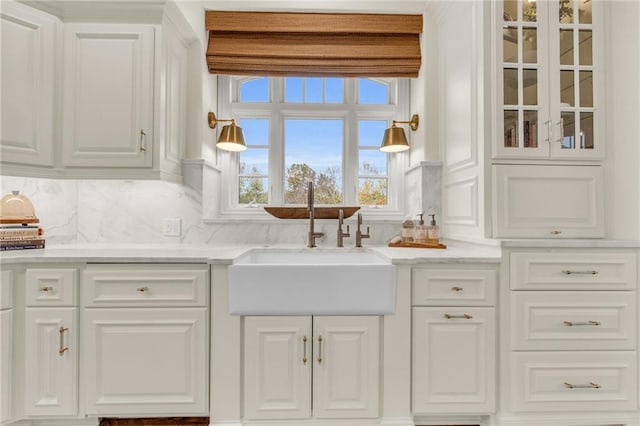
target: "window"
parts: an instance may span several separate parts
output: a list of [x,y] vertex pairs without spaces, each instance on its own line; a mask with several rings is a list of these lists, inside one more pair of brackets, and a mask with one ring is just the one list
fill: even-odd
[[218,152],[218,161],[223,174],[223,199],[222,214],[247,215],[263,214],[262,205],[295,205],[306,204],[307,182],[311,179],[315,185],[315,203],[330,205],[358,205],[377,217],[401,215],[404,201],[402,197],[404,171],[408,161],[408,153],[388,154],[379,150],[384,131],[394,119],[401,119],[408,114],[408,81],[404,79],[380,78],[265,77],[220,76],[220,116],[235,118],[244,131],[248,150],[238,153]]

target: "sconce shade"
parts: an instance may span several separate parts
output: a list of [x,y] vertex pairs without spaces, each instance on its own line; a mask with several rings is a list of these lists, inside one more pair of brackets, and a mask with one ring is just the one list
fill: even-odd
[[399,152],[407,150],[410,148],[404,130],[394,125],[391,127],[386,129],[383,138],[380,150],[386,152]]
[[243,132],[241,127],[235,125],[235,121],[230,124],[223,126],[221,133],[216,144],[217,147],[223,150],[237,152],[244,151],[248,148],[245,143]]

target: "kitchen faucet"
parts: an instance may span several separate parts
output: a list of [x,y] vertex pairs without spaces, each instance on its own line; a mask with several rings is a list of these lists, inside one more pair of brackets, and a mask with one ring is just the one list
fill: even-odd
[[349,225],[346,225],[346,232],[344,232],[343,233],[342,226],[344,222],[344,211],[341,209],[339,209],[339,213],[337,235],[337,247],[344,247],[343,243],[344,237],[350,237],[349,229]]
[[367,226],[367,233],[365,234],[364,235],[361,231],[362,219],[362,214],[358,212],[357,219],[356,244],[354,245],[357,247],[362,247],[362,239],[365,238],[370,238],[370,233],[369,226]]
[[316,247],[315,240],[324,236],[324,233],[320,232],[315,232],[314,223],[315,218],[314,199],[314,193],[313,182],[309,180],[308,187],[308,198],[307,207],[309,214],[309,220],[308,242],[307,247],[311,248]]

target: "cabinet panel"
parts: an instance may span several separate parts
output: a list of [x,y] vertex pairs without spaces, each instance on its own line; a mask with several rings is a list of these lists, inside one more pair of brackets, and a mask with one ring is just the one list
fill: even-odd
[[493,412],[495,408],[495,308],[413,308],[413,413],[432,413]]
[[311,375],[312,357],[311,350],[312,344],[311,317],[252,317],[244,317],[244,408],[245,418],[250,420],[267,419],[302,419],[311,417]]
[[458,270],[423,268],[413,268],[412,275],[412,305],[447,306],[488,306],[495,305],[496,291],[496,272],[492,270]]
[[600,166],[527,166],[523,165],[511,166],[494,166],[494,192],[495,196],[494,237],[505,238],[558,238],[589,237],[598,238],[604,236],[604,221],[603,172]]
[[2,162],[40,166],[53,166],[54,107],[54,86],[56,45],[58,37],[58,20],[54,17],[17,3],[2,2],[2,11],[0,15],[1,47],[2,54],[1,99],[0,153]]
[[9,309],[13,307],[13,271],[8,270],[0,271],[0,310],[5,309]]
[[313,319],[314,339],[313,370],[313,415],[318,418],[378,418],[379,406],[379,366],[380,362],[379,329],[379,318],[370,316],[330,317],[319,316]]
[[76,269],[38,269],[26,269],[26,302],[27,306],[68,306],[77,305],[77,273]]
[[512,411],[534,411],[539,412],[568,411],[637,410],[637,365],[636,352],[584,352],[549,352],[531,353],[525,352],[512,354],[511,377]]
[[102,24],[65,24],[64,99],[63,118],[64,166],[135,167],[152,167],[153,123],[154,46],[154,27],[146,25]]
[[634,350],[636,346],[636,302],[635,293],[623,292],[576,292],[557,291],[553,292],[513,292],[511,299],[511,332],[512,350]]
[[12,410],[13,358],[12,351],[14,347],[12,338],[13,322],[13,310],[9,309],[0,311],[0,423],[3,424],[11,420],[12,414]]
[[155,416],[181,414],[206,414],[208,410],[208,363],[207,308],[137,309],[83,309],[83,332],[84,384],[86,392],[86,413],[92,415],[151,414]]
[[73,415],[77,414],[78,346],[78,308],[25,308],[25,414],[31,416],[54,415]]

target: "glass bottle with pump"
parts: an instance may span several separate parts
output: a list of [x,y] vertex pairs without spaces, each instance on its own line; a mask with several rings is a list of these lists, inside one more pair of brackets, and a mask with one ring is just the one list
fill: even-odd
[[405,242],[413,242],[414,240],[413,235],[414,237],[414,228],[415,226],[414,221],[407,217],[402,223],[402,241]]
[[430,214],[431,218],[430,225],[426,227],[427,231],[427,243],[430,244],[436,245],[440,243],[440,229],[436,222],[435,218],[435,214]]
[[423,216],[423,214],[418,214],[419,218],[420,216],[419,224],[417,225],[416,226],[414,239],[416,243],[425,244],[427,243],[428,237],[428,232],[427,227],[424,223]]

